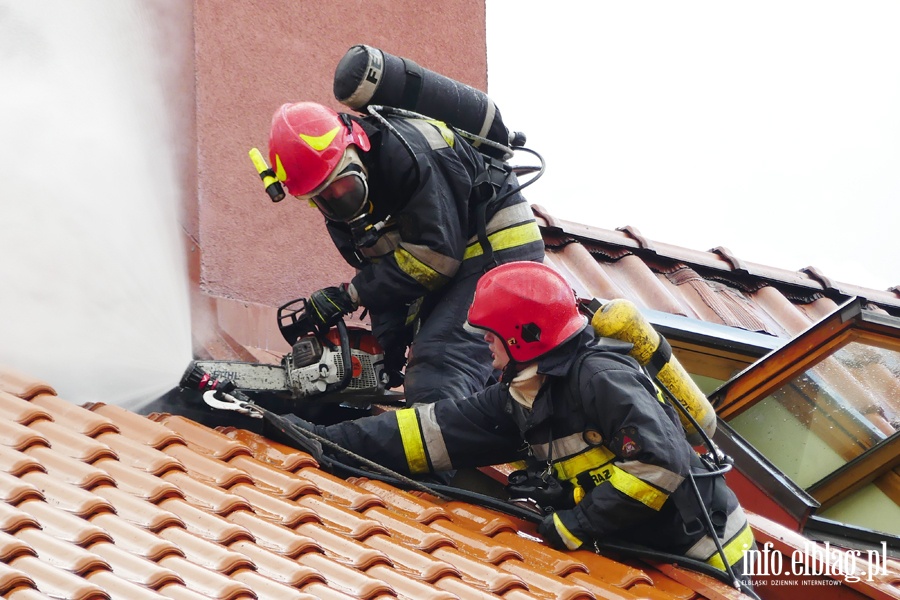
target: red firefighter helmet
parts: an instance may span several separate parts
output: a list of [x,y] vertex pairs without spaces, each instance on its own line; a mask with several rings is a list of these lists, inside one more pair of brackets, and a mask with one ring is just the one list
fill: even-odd
[[490,332],[502,339],[511,359],[519,363],[532,361],[557,347],[582,330],[588,321],[578,310],[576,297],[570,285],[557,271],[541,263],[523,261],[502,264],[489,271],[478,281],[473,301],[468,312],[467,327]]
[[307,196],[323,187],[337,167],[341,164],[348,146],[354,145],[364,152],[371,148],[368,137],[359,124],[323,105],[311,101],[282,105],[273,115],[269,144],[269,159],[278,180],[283,182],[289,193],[294,196]]

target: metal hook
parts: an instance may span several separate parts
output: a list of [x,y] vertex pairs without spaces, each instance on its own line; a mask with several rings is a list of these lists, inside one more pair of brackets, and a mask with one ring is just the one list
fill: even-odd
[[242,401],[227,393],[210,389],[203,394],[204,403],[215,409],[230,410],[256,418],[262,418],[262,411],[255,405],[252,402]]

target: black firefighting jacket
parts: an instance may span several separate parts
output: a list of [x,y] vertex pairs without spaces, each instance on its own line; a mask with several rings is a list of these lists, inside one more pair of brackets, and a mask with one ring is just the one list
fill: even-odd
[[[548,376],[529,410],[513,400],[506,384],[499,383],[463,400],[446,400],[325,427],[317,425],[317,431],[341,445],[397,471],[413,475],[430,472],[504,463],[523,458],[535,465],[551,463],[554,474],[568,488],[567,499],[553,507],[562,525],[561,538],[571,550],[593,540],[618,539],[707,561],[721,569],[723,565],[714,542],[702,525],[700,508],[686,475],[704,470],[698,455],[689,445],[674,409],[662,401],[654,384],[627,353],[631,344],[596,337],[588,326],[578,336],[538,361],[538,372]],[[753,540],[745,515],[721,476],[695,479],[732,565]]]
[[346,223],[325,221],[332,239],[347,262],[360,270],[352,281],[359,295],[361,305],[376,313],[394,311],[421,298],[436,294],[455,278],[487,268],[484,249],[478,240],[478,205],[490,199],[491,190],[486,171],[493,173],[499,199],[485,205],[485,232],[490,242],[489,258],[495,264],[519,260],[540,260],[543,256],[543,241],[532,212],[522,195],[517,192],[503,199],[506,191],[518,186],[515,175],[488,168],[484,156],[442,122],[387,116],[395,132],[388,131],[383,124],[371,117],[356,119],[363,127],[372,142],[372,150],[360,154],[368,172],[369,198],[373,206],[368,222],[376,223],[390,217],[376,244],[365,248],[357,246]]

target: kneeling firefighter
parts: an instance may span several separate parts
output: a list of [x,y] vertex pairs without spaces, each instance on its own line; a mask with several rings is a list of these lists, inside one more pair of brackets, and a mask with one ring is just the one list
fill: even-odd
[[[503,159],[484,153],[452,124],[433,112],[427,117],[384,107],[368,116],[340,113],[314,102],[284,104],[273,115],[269,146],[272,174],[294,197],[311,202],[321,213],[335,246],[358,273],[348,282],[314,291],[309,297],[313,317],[326,328],[361,306],[368,310],[374,334],[384,350],[388,388],[404,384],[407,403],[431,402],[445,396],[464,397],[483,388],[492,376],[486,345],[462,329],[478,277],[495,265],[512,261],[543,260],[544,241],[512,167]],[[336,98],[357,97],[356,83],[365,88],[378,80],[380,89],[391,87],[399,77],[404,100],[416,107],[415,98],[431,100],[430,107],[464,96],[486,102],[486,97],[478,91],[418,67],[417,87],[406,81],[414,64],[367,47],[354,47],[339,67],[335,85]],[[497,111],[482,109],[487,122],[509,137]],[[343,89],[344,71],[354,67],[351,89]],[[449,113],[477,113],[464,106]],[[409,364],[405,369],[406,350],[411,345]]]
[[515,262],[495,267],[479,280],[468,314],[467,328],[481,333],[490,346],[494,367],[502,370],[502,381],[462,400],[450,399],[328,426],[294,421],[327,439],[401,473],[411,475],[524,460],[528,467],[510,475],[509,496],[536,500],[545,516],[537,529],[547,543],[559,549],[595,548],[613,540],[699,560],[728,573],[733,583],[741,578],[744,553],[755,544],[744,512],[720,472],[711,471],[687,441],[679,417],[630,353],[631,343],[597,336],[579,311],[573,290],[561,275],[543,263]]

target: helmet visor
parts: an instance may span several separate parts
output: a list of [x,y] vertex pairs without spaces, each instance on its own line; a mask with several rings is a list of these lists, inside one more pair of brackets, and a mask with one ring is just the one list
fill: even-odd
[[358,165],[351,164],[323,189],[310,198],[327,219],[337,221],[346,222],[351,220],[362,212],[367,200],[368,188],[366,179]]

